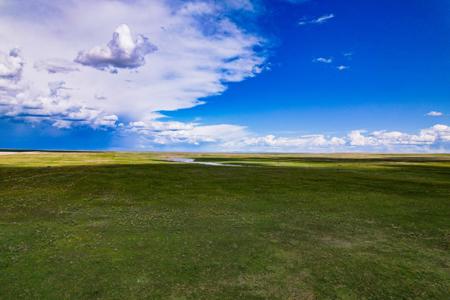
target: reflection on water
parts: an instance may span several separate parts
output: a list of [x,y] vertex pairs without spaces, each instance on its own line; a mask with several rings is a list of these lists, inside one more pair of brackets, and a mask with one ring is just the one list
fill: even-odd
[[199,164],[213,166],[225,166],[238,167],[239,165],[226,164],[213,162],[208,162],[196,161],[194,160],[196,159],[175,157],[176,158],[169,158],[168,160],[173,162],[188,163],[195,164]]

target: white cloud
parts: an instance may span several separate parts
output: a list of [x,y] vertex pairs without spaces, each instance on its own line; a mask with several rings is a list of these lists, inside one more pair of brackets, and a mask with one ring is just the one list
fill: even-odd
[[66,81],[50,81],[45,91],[37,92],[28,84],[20,81],[20,69],[13,76],[7,76],[6,79],[0,80],[0,115],[5,117],[27,121],[32,123],[47,122],[58,128],[68,128],[74,126],[88,125],[95,128],[114,127],[117,120],[113,120],[101,109],[89,107],[85,105],[79,105],[73,102],[69,93],[71,88],[66,87]]
[[442,124],[437,124],[430,128],[420,130],[418,134],[410,134],[397,131],[375,131],[369,134],[365,134],[365,132],[360,130],[356,130],[349,133],[348,138],[350,146],[390,146],[413,145],[417,146],[432,145],[441,142],[446,143],[450,142],[450,127]]
[[242,126],[226,124],[208,125],[203,125],[196,123],[187,123],[171,121],[164,122],[152,120],[145,120],[147,121],[130,122],[124,129],[125,132],[138,134],[143,145],[156,144],[164,145],[169,144],[187,144],[198,145],[206,143],[221,144],[231,140],[235,140],[243,137],[247,135],[246,129]]
[[435,111],[431,111],[426,114],[428,116],[434,117],[438,117],[443,116],[443,113],[441,112]]
[[246,148],[257,149],[269,151],[303,151],[316,148],[331,148],[337,146],[345,145],[345,141],[342,138],[334,137],[329,138],[321,134],[319,135],[305,135],[297,137],[277,137],[273,135],[268,135],[260,137],[249,137],[236,141],[228,141],[224,146],[227,148],[239,147]]
[[311,24],[321,24],[325,23],[334,18],[335,18],[335,15],[331,13],[326,15],[320,16],[316,18],[310,19],[304,18],[299,21],[298,24],[299,25],[301,26]]
[[18,48],[11,49],[8,54],[0,51],[0,80],[7,80],[16,81],[20,80],[24,64],[24,61],[22,57]]
[[321,134],[315,135],[304,135],[295,137],[277,137],[272,135],[264,136],[247,136],[241,139],[229,141],[223,145],[224,149],[232,150],[288,152],[319,152],[342,151],[389,151],[393,152],[418,151],[423,152],[439,150],[439,146],[446,150],[450,145],[450,127],[446,125],[438,124],[430,128],[420,130],[417,134],[412,134],[395,131],[376,131],[369,133],[362,130],[357,130],[351,131],[347,136],[329,136]]
[[80,51],[75,61],[76,62],[86,66],[90,66],[100,70],[108,70],[112,72],[117,72],[117,68],[125,68],[132,69],[140,67],[145,64],[145,56],[157,50],[156,46],[149,42],[148,38],[142,35],[139,35],[134,39],[127,24],[122,24],[114,31],[112,40],[105,46],[97,46],[87,51]]
[[325,22],[329,20],[334,18],[335,17],[334,14],[327,14],[329,15],[325,15],[318,18],[314,20],[313,19],[313,23],[317,23],[320,24]]
[[317,57],[319,58],[316,58],[312,61],[315,62],[329,64],[333,62],[333,58],[329,57],[331,58],[321,57]]
[[343,136],[338,136],[319,134],[294,136],[256,135],[243,126],[227,124],[209,125],[204,125],[197,123],[188,123],[168,121],[145,120],[147,121],[130,122],[123,130],[127,135],[134,134],[138,137],[141,148],[152,147],[156,145],[176,145],[195,146],[198,150],[246,151],[275,152],[301,152],[366,151],[415,152],[444,151],[450,147],[450,126],[438,124],[430,128],[422,129],[416,134],[385,130],[369,132],[362,130],[354,130]]
[[337,69],[340,71],[344,71],[350,68],[349,66],[344,65],[341,65],[337,66]]
[[[157,117],[159,111],[169,111],[192,107],[204,103],[206,97],[219,94],[227,89],[227,83],[241,81],[260,73],[266,60],[266,54],[259,50],[267,42],[257,34],[243,29],[227,16],[230,10],[245,10],[249,15],[254,8],[249,1],[234,1],[218,2],[206,0],[186,2],[164,0],[146,1],[113,1],[105,0],[55,1],[39,0],[39,5],[29,5],[28,1],[8,1],[4,3],[0,12],[0,35],[2,39],[1,51],[7,51],[19,44],[23,55],[18,55],[15,51],[0,58],[0,116],[36,122],[48,122],[58,127],[85,126],[99,127],[105,124],[119,124],[122,120],[133,121]],[[113,35],[113,40],[107,45],[80,52],[79,50],[102,44],[119,24],[124,24]],[[148,54],[152,48],[146,37],[150,37],[152,44],[158,45],[158,51]],[[116,122],[105,122],[104,116],[118,116]],[[121,70],[118,74],[100,72],[96,69]],[[74,59],[87,66],[72,63]],[[131,30],[142,35],[133,36]]]

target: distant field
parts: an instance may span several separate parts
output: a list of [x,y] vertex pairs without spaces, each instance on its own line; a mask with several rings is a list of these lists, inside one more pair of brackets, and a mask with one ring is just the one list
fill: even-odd
[[[0,299],[450,299],[450,155],[370,155],[366,154],[306,155],[246,155],[166,153],[22,153],[0,155]],[[173,157],[195,158],[199,161],[217,162],[240,165],[241,167],[213,166],[168,162]]]

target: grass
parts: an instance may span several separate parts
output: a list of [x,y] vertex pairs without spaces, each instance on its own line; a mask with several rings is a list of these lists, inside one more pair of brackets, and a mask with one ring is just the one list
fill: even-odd
[[[255,155],[131,153],[25,153],[0,156],[0,299],[448,299],[450,294],[450,155]],[[240,164],[239,168],[174,163],[163,161],[170,156],[194,157],[199,160]]]

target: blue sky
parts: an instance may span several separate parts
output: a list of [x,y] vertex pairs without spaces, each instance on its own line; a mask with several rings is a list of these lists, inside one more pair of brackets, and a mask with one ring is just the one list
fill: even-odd
[[0,148],[149,150],[312,152],[372,151],[377,152],[450,152],[450,3],[441,0],[421,1],[356,0],[342,1],[321,0],[189,1],[158,0],[152,1],[31,1],[0,0],[0,111]]

